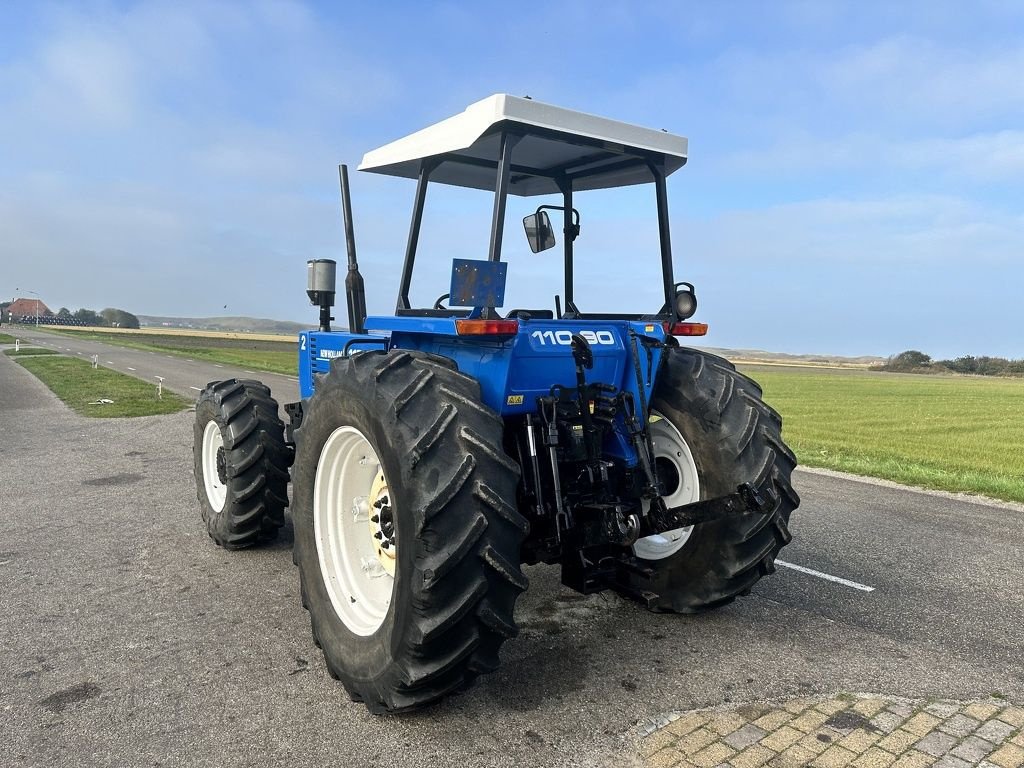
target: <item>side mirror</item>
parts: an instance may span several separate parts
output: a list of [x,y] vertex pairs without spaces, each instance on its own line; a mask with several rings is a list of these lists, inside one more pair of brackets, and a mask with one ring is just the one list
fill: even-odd
[[537,253],[554,247],[556,242],[547,211],[541,211],[527,216],[523,220],[524,229],[532,252]]

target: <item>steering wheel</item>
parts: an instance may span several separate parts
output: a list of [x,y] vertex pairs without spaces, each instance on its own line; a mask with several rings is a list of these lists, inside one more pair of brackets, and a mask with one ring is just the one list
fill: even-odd
[[434,302],[433,309],[438,310],[446,310],[450,308],[443,306],[442,301],[451,297],[449,293],[446,293],[442,295]]

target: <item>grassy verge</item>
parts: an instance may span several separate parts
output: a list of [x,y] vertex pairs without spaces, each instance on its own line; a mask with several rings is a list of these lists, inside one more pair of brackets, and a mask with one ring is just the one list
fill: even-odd
[[[155,385],[102,367],[95,369],[87,361],[58,355],[39,355],[19,358],[18,362],[35,375],[66,404],[80,414],[97,417],[132,417],[174,413],[190,406],[190,402],[176,394],[165,390],[162,399],[158,399]],[[110,404],[96,404],[102,399],[112,400]]]
[[9,334],[5,333],[0,333],[0,344],[11,344],[15,343],[16,339]]
[[63,331],[48,329],[60,333],[130,348],[164,353],[194,359],[214,362],[246,369],[266,371],[296,376],[298,355],[297,342],[241,339],[237,338],[122,332],[118,334],[87,331]]
[[948,491],[976,493],[1024,503],[1024,380],[947,376],[928,377],[855,371],[814,371],[743,366],[764,388],[765,399],[784,416],[784,436],[803,464],[892,480],[897,482]]
[[57,354],[57,351],[45,348],[33,347],[23,347],[18,350],[13,349],[5,350],[4,354],[11,357],[35,356],[44,355],[50,355]]

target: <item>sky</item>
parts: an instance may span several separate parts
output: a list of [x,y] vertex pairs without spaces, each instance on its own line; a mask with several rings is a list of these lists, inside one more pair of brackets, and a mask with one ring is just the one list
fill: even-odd
[[[888,355],[913,347],[938,358],[985,354],[1024,359],[1024,5],[1019,2],[555,2],[525,6],[494,3],[176,2],[3,3],[0,7],[0,298],[37,294],[52,307],[122,308],[137,314],[185,316],[244,315],[317,322],[304,294],[307,258],[345,259],[336,164],[358,165],[363,153],[449,116],[491,93],[505,92],[688,136],[690,161],[668,180],[676,278],[695,283],[708,346],[803,353]],[[661,305],[654,190],[647,186],[577,195],[583,230],[577,244],[577,303],[583,311],[654,311]],[[370,315],[393,310],[415,185],[410,180],[352,173],[355,231]],[[424,306],[447,289],[451,258],[486,258],[491,195],[439,186],[430,189],[412,298]],[[503,258],[509,262],[508,306],[550,307],[561,286],[559,250],[531,255],[519,223],[541,200],[510,197]]]

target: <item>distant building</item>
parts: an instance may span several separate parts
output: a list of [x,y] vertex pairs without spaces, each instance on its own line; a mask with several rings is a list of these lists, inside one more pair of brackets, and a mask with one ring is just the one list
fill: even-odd
[[34,319],[37,315],[41,318],[54,316],[54,313],[39,299],[16,298],[8,307],[7,310],[13,318],[26,317],[30,317]]
[[18,298],[3,310],[3,316],[9,322],[14,323],[33,324],[57,326],[75,326],[84,327],[98,324],[84,321],[69,315],[62,316],[54,314],[42,300]]

